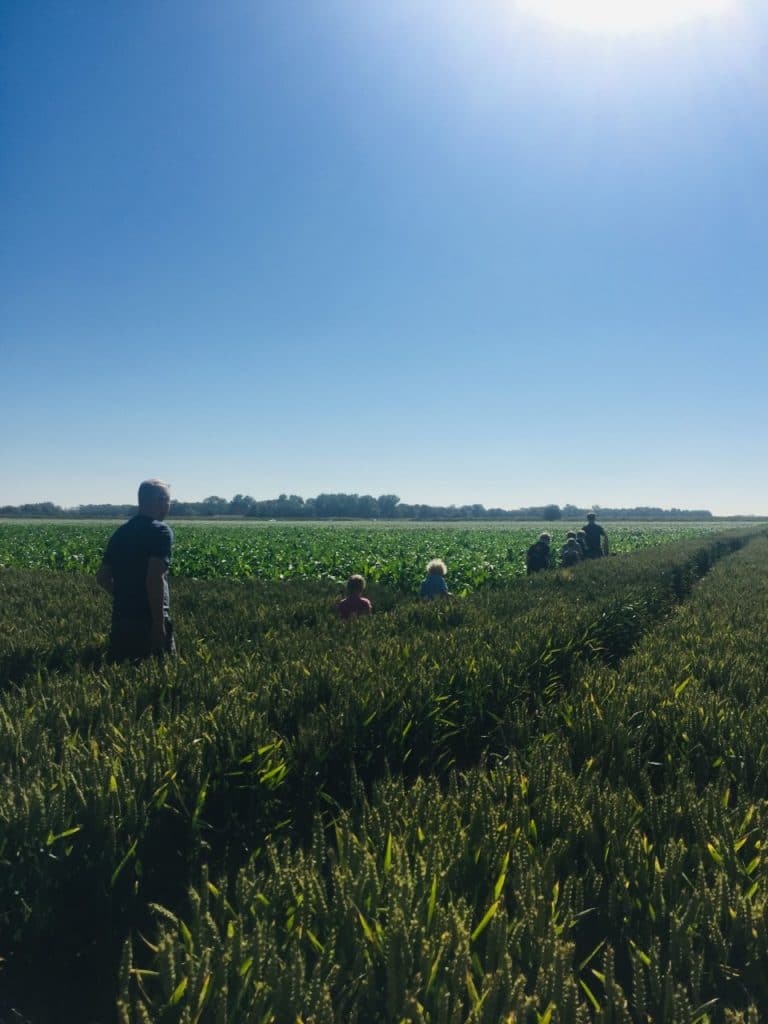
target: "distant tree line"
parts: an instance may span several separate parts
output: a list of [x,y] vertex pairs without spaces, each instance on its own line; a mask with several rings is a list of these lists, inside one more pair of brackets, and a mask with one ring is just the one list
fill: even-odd
[[[249,495],[237,494],[230,500],[217,496],[210,496],[199,502],[172,501],[171,515],[178,518],[249,518],[265,520],[370,519],[433,520],[443,521],[462,520],[532,520],[536,521],[583,520],[588,511],[595,511],[600,518],[615,520],[697,520],[714,518],[709,510],[664,509],[653,507],[638,507],[625,509],[594,506],[588,509],[569,504],[562,507],[552,504],[508,510],[497,508],[486,509],[482,504],[441,506],[402,503],[397,495],[387,494],[378,496],[336,493],[305,499],[300,496],[281,494],[276,499],[258,500]],[[73,508],[63,508],[51,502],[0,507],[0,516],[40,518],[125,518],[135,513],[135,506],[102,504],[79,505]]]

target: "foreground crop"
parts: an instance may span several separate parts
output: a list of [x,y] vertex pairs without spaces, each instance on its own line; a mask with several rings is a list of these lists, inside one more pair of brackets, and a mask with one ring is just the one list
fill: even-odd
[[[0,755],[5,766],[0,811],[2,935],[15,1001],[35,1021],[66,1019],[68,979],[82,979],[77,958],[105,978],[89,1016],[109,1020],[118,997],[124,1021],[416,1021],[583,1020],[736,1021],[767,1013],[764,840],[768,791],[765,763],[768,542],[739,536],[674,545],[483,593],[453,604],[423,605],[388,588],[373,588],[376,616],[348,626],[335,620],[327,588],[175,582],[182,657],[178,664],[127,669],[99,667],[107,607],[86,578],[8,572],[0,574],[4,606],[0,651],[9,684],[0,704]],[[86,1020],[81,982],[71,1020]],[[28,979],[42,971],[51,1002]]]

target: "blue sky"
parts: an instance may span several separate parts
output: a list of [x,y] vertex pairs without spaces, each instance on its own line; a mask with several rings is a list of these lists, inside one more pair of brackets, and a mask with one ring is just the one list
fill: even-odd
[[131,4],[10,0],[0,8],[0,366],[0,503],[131,501],[142,477],[165,477],[178,498],[334,491],[399,494],[404,500],[511,507],[541,503],[702,507],[721,513],[768,513],[765,459],[768,299],[768,16],[746,0],[726,15],[641,34],[575,31],[525,15],[513,1],[361,0],[133,0]]

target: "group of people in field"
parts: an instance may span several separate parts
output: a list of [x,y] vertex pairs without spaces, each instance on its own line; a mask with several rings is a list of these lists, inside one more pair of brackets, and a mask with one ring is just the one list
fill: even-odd
[[[96,577],[100,586],[111,595],[113,603],[108,658],[112,662],[139,661],[149,657],[175,654],[176,650],[170,611],[168,576],[174,539],[172,531],[164,522],[171,505],[169,485],[157,479],[143,481],[138,490],[138,513],[112,533]],[[559,566],[570,568],[585,559],[599,558],[609,553],[608,539],[602,526],[596,523],[595,513],[589,513],[583,530],[568,533],[566,542],[559,554]],[[342,620],[371,615],[372,602],[363,595],[367,583],[362,575],[356,574],[349,577],[346,587],[346,596],[336,603],[336,612]],[[447,567],[442,559],[433,559],[428,564],[419,592],[423,600],[451,597],[446,579]],[[542,533],[526,552],[526,567],[528,576],[556,565],[549,533]]]
[[[529,577],[539,571],[556,567],[571,568],[584,560],[601,558],[609,554],[609,542],[604,528],[596,522],[596,513],[588,513],[587,522],[581,530],[567,532],[565,543],[557,556],[551,549],[551,534],[544,532],[526,551],[526,570]],[[372,613],[372,602],[362,594],[367,583],[362,575],[354,574],[347,580],[347,596],[336,603],[336,612],[344,620]],[[451,596],[446,580],[447,567],[441,559],[433,559],[427,565],[425,578],[420,586],[420,597],[429,600],[435,598]]]
[[587,522],[581,530],[567,532],[565,543],[558,554],[552,551],[550,534],[545,532],[540,534],[538,539],[526,551],[526,569],[529,577],[537,572],[559,566],[563,568],[571,568],[584,560],[600,558],[609,554],[609,542],[605,531],[601,525],[597,523],[595,513],[588,513]]

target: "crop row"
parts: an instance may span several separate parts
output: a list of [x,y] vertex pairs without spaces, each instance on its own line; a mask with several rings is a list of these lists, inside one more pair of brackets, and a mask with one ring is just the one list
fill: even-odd
[[[196,888],[222,912],[220,871],[232,875],[244,864],[277,880],[273,867],[313,853],[315,886],[329,884],[328,838],[347,831],[351,845],[373,842],[362,829],[367,809],[403,802],[403,822],[393,834],[389,865],[415,836],[413,854],[439,839],[419,825],[404,834],[413,793],[438,807],[442,792],[497,785],[478,762],[516,765],[521,777],[536,778],[531,765],[564,772],[549,787],[564,798],[552,811],[570,837],[568,773],[601,789],[617,764],[628,764],[615,807],[645,799],[640,777],[647,767],[631,758],[632,743],[623,743],[623,706],[614,708],[615,727],[599,729],[594,680],[616,680],[612,667],[684,600],[711,564],[747,539],[740,535],[674,545],[535,579],[435,608],[385,587],[372,587],[377,613],[370,622],[338,623],[325,585],[174,581],[182,656],[177,663],[123,670],[99,665],[109,609],[86,577],[3,571],[0,575],[4,613],[0,626],[0,667],[11,684],[0,700],[0,763],[6,766],[0,798],[0,927],[9,976],[24,996],[44,954],[59,1021],[63,1018],[61,993],[87,971],[101,970],[106,985],[95,994],[114,1002],[108,971],[129,928],[149,932],[148,905],[161,902],[188,921],[163,935],[161,946],[178,959],[159,966],[137,950],[124,968],[124,998],[136,1020],[192,1019],[204,986],[200,1020],[258,1020],[215,995],[221,976],[206,983],[190,952],[176,950],[176,938],[195,932],[186,907],[186,887],[208,864],[216,885]],[[315,990],[279,939],[272,974],[255,958],[243,974],[264,996],[264,1013],[283,1020],[282,1001]],[[339,983],[324,989],[325,1019],[396,1019],[369,1015],[365,998],[339,995],[351,985],[342,953],[327,931],[310,927]],[[459,1014],[471,1011],[471,986],[446,997],[437,967],[432,989]],[[543,1007],[530,973],[513,984],[520,1006]],[[459,887],[454,894],[464,908],[455,923],[477,930],[477,901]],[[561,939],[586,957],[592,932],[581,927]],[[499,904],[477,939],[511,919],[511,906]],[[626,988],[626,949],[612,937],[619,986]],[[294,970],[292,995],[278,995],[273,976]],[[546,843],[559,837],[533,814],[533,829]],[[431,921],[455,890],[436,888]],[[654,746],[656,780],[665,780],[666,762]],[[375,937],[374,917],[355,895],[355,904]],[[355,929],[344,934],[358,952],[366,948]],[[580,984],[573,1007],[592,1005]],[[197,934],[195,948],[202,958],[210,940]],[[720,766],[701,765],[720,780],[726,759]],[[395,790],[375,789],[390,774]],[[508,985],[493,1006],[512,999]],[[631,717],[630,740],[638,734],[638,718]]]

